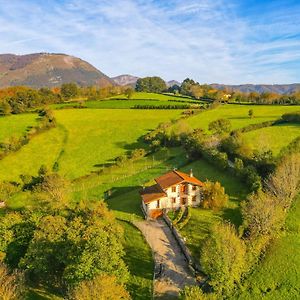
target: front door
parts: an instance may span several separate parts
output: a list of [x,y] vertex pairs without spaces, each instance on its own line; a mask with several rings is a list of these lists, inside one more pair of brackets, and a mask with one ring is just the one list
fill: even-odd
[[186,197],[182,197],[181,200],[181,205],[186,205]]

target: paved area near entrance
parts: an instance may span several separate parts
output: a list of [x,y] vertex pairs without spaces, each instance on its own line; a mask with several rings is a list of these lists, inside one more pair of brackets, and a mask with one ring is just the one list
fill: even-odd
[[178,244],[171,232],[169,228],[163,220],[160,219],[156,221],[144,221],[136,222],[136,226],[140,229],[152,249],[154,256],[156,268],[156,278],[154,282],[154,293],[156,298],[170,299],[173,297],[176,299],[180,290],[186,285],[196,285],[196,281],[189,268],[188,267],[185,257],[182,253]]

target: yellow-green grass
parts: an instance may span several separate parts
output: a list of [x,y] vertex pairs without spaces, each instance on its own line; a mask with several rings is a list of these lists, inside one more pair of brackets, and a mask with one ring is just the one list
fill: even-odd
[[55,128],[40,134],[34,137],[29,143],[25,145],[18,151],[10,154],[0,161],[0,180],[20,181],[19,175],[23,174],[32,175],[37,175],[39,169],[41,165],[45,165],[51,170],[52,167],[62,147],[63,135],[62,129]]
[[152,284],[154,265],[151,250],[149,246],[140,231],[136,227],[129,223],[122,221],[120,222],[124,229],[124,239],[123,244],[126,255],[124,256],[124,260],[129,269],[130,275],[128,283],[126,284],[127,288],[131,295],[133,299],[139,300],[139,299],[143,300],[152,299]]
[[241,299],[245,300],[260,299],[280,300],[299,299],[300,297],[300,212],[300,197],[298,197],[295,204],[290,211],[286,223],[286,229],[277,239],[273,241],[271,245],[268,249],[260,264],[257,265],[251,275],[246,278],[237,293],[232,299]]
[[[142,99],[116,100],[107,100],[87,101],[83,104],[86,108],[101,109],[126,109],[133,108],[137,105],[152,106],[159,108],[162,106],[167,106],[171,105],[181,107],[179,106],[186,105],[201,104],[201,102],[197,102],[193,103],[185,102],[187,103],[173,101],[163,100],[153,100],[149,99],[144,100]],[[80,102],[71,102],[69,103],[63,103],[51,105],[51,108],[56,109],[60,109],[74,107],[80,107]]]
[[277,156],[282,148],[288,145],[291,141],[300,136],[300,124],[281,124],[279,125],[271,126],[255,130],[248,132],[243,135],[245,139],[253,150],[272,150],[274,156]]
[[13,115],[2,117],[0,117],[0,142],[3,142],[11,137],[21,137],[26,131],[29,127],[34,126],[37,124],[37,115],[35,114],[21,114],[17,115]]
[[[191,100],[191,98],[178,95],[166,94],[151,93],[141,92],[134,92],[132,96],[131,95],[131,99],[138,99],[142,100],[151,99],[164,101],[173,100],[181,100],[185,101],[187,100]],[[127,99],[127,96],[123,94],[121,95],[117,95],[110,98],[111,99]]]
[[227,220],[239,227],[242,221],[240,210],[240,202],[246,199],[248,191],[244,184],[240,182],[238,178],[235,177],[226,171],[220,171],[213,166],[202,160],[199,160],[181,169],[187,172],[191,167],[195,176],[203,181],[207,180],[214,181],[218,181],[225,187],[225,191],[229,196],[229,200],[226,207],[217,212],[208,209],[196,208],[191,208],[191,217],[188,223],[181,230],[182,235],[185,237],[187,246],[191,250],[192,254],[196,260],[199,260],[200,252],[203,242],[209,233],[212,225],[222,220]]
[[59,161],[59,172],[69,178],[73,179],[90,173],[90,172],[99,170],[104,164],[112,163],[114,158],[123,154],[135,148],[143,146],[141,141],[138,141],[139,137],[151,130],[157,127],[159,123],[172,119],[179,118],[180,112],[176,111],[156,111],[115,109],[109,110],[100,110],[86,109],[84,110],[74,109],[67,110],[55,111],[55,116],[58,123],[64,127],[68,137],[64,146],[64,152]]
[[[194,128],[202,128],[207,131],[209,123],[213,121],[218,119],[223,118],[230,120],[233,129],[241,128],[246,126],[250,124],[254,124],[259,123],[266,121],[275,120],[281,117],[282,114],[289,112],[293,112],[299,110],[299,106],[285,106],[263,105],[240,105],[229,104],[225,105],[221,105],[215,109],[209,110],[199,114],[187,119],[187,123]],[[248,112],[251,108],[254,112],[254,117],[249,119]]]

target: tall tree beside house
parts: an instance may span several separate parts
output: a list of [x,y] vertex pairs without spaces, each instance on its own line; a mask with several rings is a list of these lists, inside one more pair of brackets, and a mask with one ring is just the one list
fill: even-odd
[[203,192],[203,197],[202,206],[205,208],[209,208],[214,210],[218,210],[225,206],[228,201],[229,197],[225,192],[225,189],[221,185],[219,182],[213,182],[207,181],[204,183]]
[[139,92],[160,93],[166,90],[167,88],[165,81],[161,78],[156,76],[152,77],[147,77],[138,79],[136,85],[136,91]]
[[237,236],[234,226],[229,223],[219,223],[221,224],[214,225],[211,233],[207,239],[201,251],[200,261],[204,271],[210,278],[209,282],[213,289],[219,296],[220,299],[229,294],[237,283],[239,282],[242,274],[245,270],[246,266],[245,253],[246,255],[246,247],[244,241]]

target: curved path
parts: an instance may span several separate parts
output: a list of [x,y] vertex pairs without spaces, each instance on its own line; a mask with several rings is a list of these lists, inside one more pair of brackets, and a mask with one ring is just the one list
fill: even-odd
[[196,285],[196,281],[187,264],[185,257],[182,253],[178,244],[164,220],[160,219],[156,221],[144,221],[136,222],[135,224],[142,232],[153,251],[155,262],[155,269],[154,292],[155,298],[161,297],[166,299],[170,299],[173,297],[177,300],[178,292],[186,285]]

